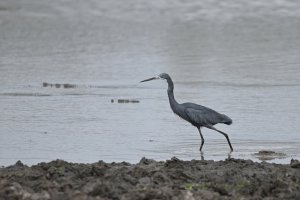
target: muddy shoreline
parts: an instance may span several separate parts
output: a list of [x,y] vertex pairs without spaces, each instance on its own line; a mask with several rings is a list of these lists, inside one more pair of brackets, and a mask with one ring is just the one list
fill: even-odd
[[106,163],[102,161],[91,164],[83,164],[71,163],[61,160],[57,160],[47,163],[42,163],[29,167],[23,164],[19,161],[14,165],[8,167],[0,168],[0,199],[94,199],[244,199],[300,199],[300,166],[299,161],[294,160],[288,165],[265,163],[267,162],[257,163],[250,160],[232,159],[228,159],[224,161],[202,161],[198,160],[184,161],[175,158],[165,161],[160,162],[145,158],[142,158],[138,164],[132,164],[124,162],[120,163]]

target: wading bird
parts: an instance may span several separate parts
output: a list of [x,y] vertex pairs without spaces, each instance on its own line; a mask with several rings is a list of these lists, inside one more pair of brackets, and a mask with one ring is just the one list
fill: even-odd
[[225,115],[217,112],[211,109],[197,104],[191,103],[184,103],[180,104],[175,100],[174,95],[174,85],[172,79],[167,73],[163,73],[159,75],[142,81],[140,82],[144,82],[159,79],[165,79],[168,84],[168,91],[167,89],[170,105],[172,110],[176,114],[183,119],[189,122],[198,129],[201,137],[201,145],[199,150],[202,151],[203,143],[204,145],[204,140],[203,136],[201,132],[201,127],[205,127],[216,131],[224,135],[230,147],[231,151],[233,151],[233,149],[227,134],[215,128],[214,125],[219,123],[223,123],[229,125],[232,123],[232,119]]

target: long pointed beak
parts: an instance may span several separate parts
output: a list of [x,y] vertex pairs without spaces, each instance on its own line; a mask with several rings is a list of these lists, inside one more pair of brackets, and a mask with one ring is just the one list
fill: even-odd
[[146,79],[142,81],[139,82],[142,82],[151,81],[152,80],[159,79],[159,77],[151,77],[153,78]]

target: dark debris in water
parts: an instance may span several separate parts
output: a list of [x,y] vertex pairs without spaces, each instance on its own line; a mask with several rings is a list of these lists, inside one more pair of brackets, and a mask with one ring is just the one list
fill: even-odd
[[49,94],[38,93],[34,93],[18,92],[14,92],[12,93],[0,93],[0,96],[16,96],[31,97],[37,97],[52,96]]
[[63,88],[68,89],[70,88],[74,88],[78,87],[74,84],[70,84],[66,83],[62,84],[58,83],[53,83],[55,84],[51,83],[43,82],[43,87],[48,87]]
[[139,103],[139,100],[133,99],[118,99],[114,100],[116,99],[111,99],[111,103],[117,102],[118,103]]
[[70,88],[102,88],[106,89],[127,88],[131,88],[135,86],[131,85],[91,85],[79,84],[61,83],[55,83],[43,82],[42,85],[42,87],[59,88],[69,89]]

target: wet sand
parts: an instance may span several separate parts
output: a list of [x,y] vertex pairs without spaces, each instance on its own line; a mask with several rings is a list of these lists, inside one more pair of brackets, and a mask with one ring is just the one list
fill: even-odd
[[250,160],[232,159],[228,159],[224,161],[208,161],[202,160],[183,161],[174,157],[170,160],[158,162],[150,159],[142,158],[138,164],[132,164],[124,162],[118,163],[106,163],[102,161],[91,164],[83,164],[71,163],[61,160],[57,160],[47,163],[41,163],[29,167],[23,164],[19,161],[14,165],[0,169],[0,199],[96,199],[300,199],[300,165],[298,160],[291,160],[291,164],[282,165],[263,162],[259,163]]

